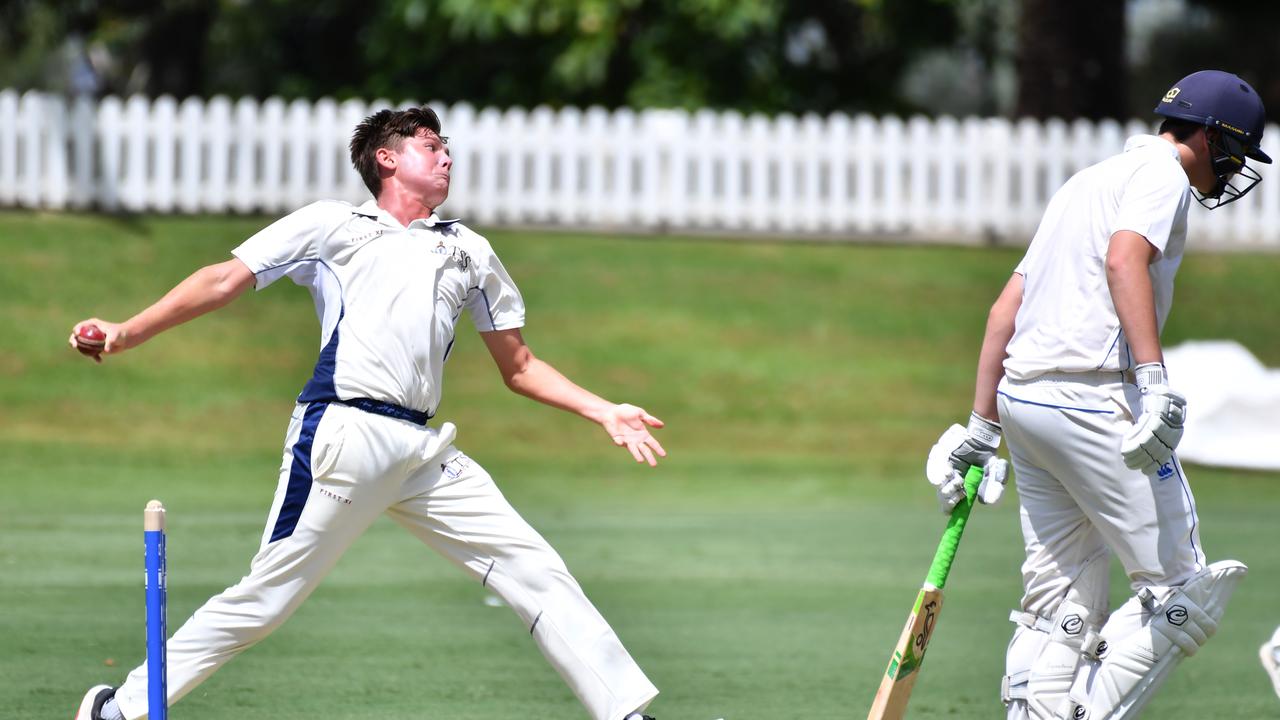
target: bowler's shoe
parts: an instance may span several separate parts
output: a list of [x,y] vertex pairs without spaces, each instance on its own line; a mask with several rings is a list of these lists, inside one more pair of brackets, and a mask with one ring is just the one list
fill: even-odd
[[101,720],[101,713],[103,706],[115,696],[116,688],[106,685],[97,685],[87,691],[73,720]]

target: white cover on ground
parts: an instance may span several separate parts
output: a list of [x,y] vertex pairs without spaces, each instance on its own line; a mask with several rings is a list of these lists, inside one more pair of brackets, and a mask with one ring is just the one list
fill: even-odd
[[1233,341],[1191,341],[1165,350],[1165,359],[1171,387],[1185,394],[1187,401],[1186,432],[1176,452],[1181,460],[1197,464],[1266,470],[1280,470],[1280,370],[1267,368],[1244,347]]

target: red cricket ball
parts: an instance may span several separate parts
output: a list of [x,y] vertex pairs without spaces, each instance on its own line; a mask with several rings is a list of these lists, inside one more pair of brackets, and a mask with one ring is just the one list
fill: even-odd
[[104,332],[95,325],[90,324],[80,327],[76,333],[76,342],[77,348],[83,355],[94,357],[99,356],[104,349],[106,336]]

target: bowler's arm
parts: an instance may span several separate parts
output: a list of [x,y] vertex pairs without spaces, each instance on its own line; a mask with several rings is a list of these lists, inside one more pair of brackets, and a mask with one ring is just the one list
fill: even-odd
[[663,427],[662,421],[638,407],[626,404],[615,404],[602,398],[574,383],[549,364],[535,357],[518,328],[480,333],[508,388],[519,394],[550,406],[576,414],[602,426],[616,445],[626,447],[636,461],[656,465],[656,457],[664,457],[667,453],[647,429]]
[[994,422],[999,422],[996,398],[997,387],[1004,374],[1003,363],[1007,356],[1007,347],[1014,333],[1016,316],[1022,301],[1024,285],[1024,278],[1020,273],[1014,273],[990,309],[979,359],[975,386],[974,411],[979,415]]
[[[75,330],[86,324],[94,324],[104,331],[106,338],[104,354],[113,354],[138,346],[161,332],[224,306],[254,285],[254,274],[240,259],[234,258],[227,261],[207,266],[197,270],[153,304],[122,323],[113,323],[94,318],[76,323]],[[74,329],[71,343],[74,347]]]

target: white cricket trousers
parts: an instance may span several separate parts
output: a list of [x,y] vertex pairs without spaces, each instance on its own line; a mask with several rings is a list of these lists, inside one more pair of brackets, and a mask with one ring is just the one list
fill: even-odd
[[[228,661],[279,627],[319,584],[346,549],[383,513],[462,568],[514,610],[541,650],[595,720],[618,720],[646,706],[658,692],[593,605],[550,545],[515,512],[483,469],[451,445],[457,430],[447,422],[439,430],[337,404],[315,403],[298,406],[290,423],[278,487],[261,544],[246,578],[206,602],[167,642],[168,696],[172,705]],[[131,672],[115,697],[129,720],[147,717],[147,668],[145,662]]]
[[1014,467],[1026,553],[1022,571],[1024,586],[1022,611],[1049,618],[1088,562],[1110,549],[1120,561],[1135,592],[1140,588],[1180,585],[1202,569],[1205,563],[1198,533],[1198,520],[1190,486],[1176,457],[1151,476],[1125,466],[1120,451],[1121,439],[1140,410],[1136,388],[1120,381],[1120,373],[1051,374],[1025,383],[1004,379],[999,386],[998,409]]

